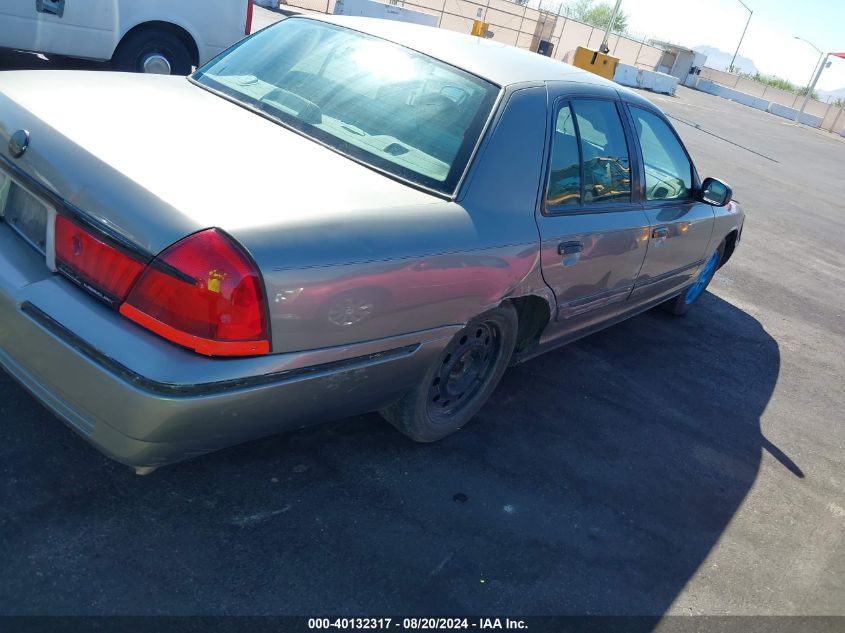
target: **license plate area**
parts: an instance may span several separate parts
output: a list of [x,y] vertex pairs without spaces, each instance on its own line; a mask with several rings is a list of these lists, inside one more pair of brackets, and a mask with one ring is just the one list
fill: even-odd
[[54,256],[54,234],[55,210],[40,199],[30,193],[7,175],[0,170],[0,219],[7,224],[27,242],[44,255],[50,268],[55,271]]

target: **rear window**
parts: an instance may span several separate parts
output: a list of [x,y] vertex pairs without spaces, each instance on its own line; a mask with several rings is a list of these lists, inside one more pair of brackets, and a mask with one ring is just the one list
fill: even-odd
[[362,33],[313,20],[292,17],[248,38],[199,70],[193,77],[198,83],[259,110],[281,123],[369,166],[447,195],[453,192],[495,103],[498,87],[461,70],[401,46]]

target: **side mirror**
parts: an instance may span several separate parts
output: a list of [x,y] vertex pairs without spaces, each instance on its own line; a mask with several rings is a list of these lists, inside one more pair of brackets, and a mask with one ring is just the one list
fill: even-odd
[[721,207],[726,205],[732,200],[732,190],[729,185],[720,180],[708,177],[702,183],[699,196],[702,201],[712,205]]

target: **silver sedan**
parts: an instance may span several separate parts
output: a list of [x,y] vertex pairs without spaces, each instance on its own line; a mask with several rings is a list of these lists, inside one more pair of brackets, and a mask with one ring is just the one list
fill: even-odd
[[244,40],[187,78],[75,72],[5,72],[0,80],[0,364],[66,423],[108,455],[142,472],[246,440],[319,421],[375,410],[413,440],[430,442],[455,432],[478,412],[508,367],[660,304],[675,315],[689,311],[740,241],[744,216],[725,183],[700,176],[668,119],[650,102],[605,80],[537,54],[444,30],[361,18],[291,17]]

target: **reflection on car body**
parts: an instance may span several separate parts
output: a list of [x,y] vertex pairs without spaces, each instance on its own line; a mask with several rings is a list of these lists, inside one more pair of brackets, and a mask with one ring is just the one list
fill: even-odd
[[285,311],[280,313],[281,318],[313,321],[318,327],[326,322],[345,327],[357,326],[368,319],[391,315],[397,311],[458,299],[475,298],[486,301],[502,288],[515,283],[524,276],[532,262],[516,257],[507,258],[463,253],[443,255],[416,260],[398,269],[389,268],[366,275],[356,274],[322,283],[311,284],[306,288],[287,289],[278,294],[276,300],[284,303]]

